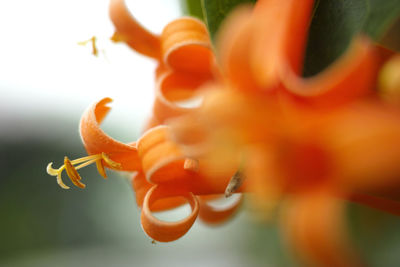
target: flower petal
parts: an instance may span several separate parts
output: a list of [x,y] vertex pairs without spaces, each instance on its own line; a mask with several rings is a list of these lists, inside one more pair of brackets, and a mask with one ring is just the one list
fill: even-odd
[[170,132],[168,126],[159,126],[151,129],[144,133],[137,143],[138,150],[142,161],[143,171],[146,175],[146,179],[151,183],[159,183],[168,181],[185,176],[187,172],[184,168],[185,156],[177,145],[169,139]]
[[[177,190],[171,190],[171,188],[166,189],[161,186],[155,185],[149,190],[144,199],[141,217],[141,222],[143,230],[152,238],[157,241],[164,242],[169,242],[180,238],[191,228],[197,217],[199,210],[199,206],[197,198],[191,193],[185,192],[181,192]],[[180,196],[184,197],[188,200],[192,210],[191,214],[186,218],[176,222],[166,222],[156,219],[151,213],[151,206],[157,201],[167,197],[175,197]]]
[[237,88],[248,91],[260,91],[259,85],[255,82],[251,68],[249,55],[249,51],[251,51],[253,42],[256,37],[253,32],[252,11],[250,7],[240,7],[242,8],[235,9],[225,20],[217,36],[217,50],[222,73],[227,82],[230,83]]
[[193,98],[199,87],[211,80],[209,75],[188,75],[188,73],[178,72],[172,72],[170,71],[159,77],[156,90],[156,97],[153,109],[154,117],[161,123],[165,122],[168,118],[177,117],[183,115],[194,109],[191,107],[182,107],[175,102],[188,100]]
[[298,75],[295,70],[288,68],[281,73],[281,78],[286,90],[291,93],[293,97],[306,103],[316,105],[320,107],[329,107],[356,99],[362,96],[371,95],[375,86],[376,75],[377,59],[372,46],[367,39],[360,37],[355,39],[350,47],[345,54],[324,71],[311,78],[303,78]]
[[386,106],[379,102],[365,102],[347,106],[334,112],[330,115],[326,114],[323,118],[323,125],[319,125],[324,132],[322,133],[325,139],[325,143],[332,156],[335,160],[336,176],[342,187],[359,192],[378,192],[389,188],[394,190],[400,188],[400,180],[398,179],[400,172],[400,110],[389,106]]
[[256,3],[253,13],[249,8],[243,8],[235,10],[228,18],[222,27],[217,40],[217,50],[220,55],[221,60],[222,70],[230,81],[243,90],[250,91],[270,91],[278,86],[280,82],[279,72],[282,67],[288,65],[298,74],[301,72],[307,31],[314,0],[308,0],[303,1],[289,0],[284,1],[276,0],[261,0]]
[[214,59],[209,36],[207,29],[204,23],[196,18],[188,17],[183,17],[170,22],[164,29],[161,35],[162,45],[163,62],[174,70],[195,73],[209,73],[211,69],[212,64],[214,64]]
[[182,152],[178,145],[170,139],[170,129],[166,126],[158,126],[146,132],[138,141],[138,148],[139,154],[142,160],[143,171],[148,182],[154,184],[162,184],[164,188],[174,188],[173,191],[178,189],[182,192],[192,192],[196,195],[223,194],[231,176],[235,173],[236,169],[231,168],[225,172],[211,170],[206,167],[210,164],[201,159],[195,169],[187,167],[186,161],[189,160]]
[[237,201],[227,207],[220,209],[222,208],[217,208],[208,203],[209,201],[207,197],[202,196],[198,197],[199,201],[200,208],[199,213],[199,218],[204,222],[208,224],[214,224],[212,225],[223,223],[227,220],[231,218],[236,212],[241,205],[243,200],[243,196],[241,195]]
[[[135,174],[132,180],[132,186],[135,192],[136,200],[138,207],[142,208],[144,200],[147,193],[154,185],[149,183],[145,178],[144,174],[141,172]],[[166,198],[156,202],[151,207],[151,211],[162,211],[175,208],[182,205],[186,203],[186,199],[182,197],[172,197],[170,198]]]
[[160,41],[159,37],[151,33],[141,26],[139,22],[134,19],[127,8],[124,0],[110,0],[109,13],[112,21],[116,29],[117,34],[121,40],[126,42],[131,48],[144,55],[158,59],[160,56]]
[[261,0],[257,2],[254,11],[254,31],[257,38],[255,38],[252,50],[249,51],[252,69],[255,79],[263,88],[267,88],[278,83],[280,69],[287,65],[298,75],[301,73],[303,64],[304,54],[308,28],[311,18],[311,13],[314,1],[312,0],[287,0],[283,1],[279,0]]
[[330,193],[323,189],[305,194],[293,196],[287,204],[282,208],[285,208],[282,219],[282,224],[284,232],[296,251],[309,263],[313,263],[317,266],[330,266],[345,267],[362,266],[349,246],[349,242],[346,238],[344,224],[343,203],[338,199],[329,194]]
[[83,115],[80,122],[80,134],[84,145],[88,154],[90,155],[106,153],[109,158],[114,161],[121,164],[121,170],[130,171],[136,171],[141,169],[140,159],[135,144],[124,144],[114,139],[108,135],[100,128],[100,124],[111,108],[105,106],[113,100],[109,98],[104,98],[88,108]]

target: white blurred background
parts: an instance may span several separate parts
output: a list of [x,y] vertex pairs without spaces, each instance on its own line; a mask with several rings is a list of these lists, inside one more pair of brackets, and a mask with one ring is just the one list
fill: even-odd
[[[113,110],[107,123],[135,136],[151,110],[153,95],[155,62],[136,53],[123,44],[112,43],[109,39],[113,33],[113,27],[108,17],[108,0],[0,0],[0,130],[3,137],[8,132],[11,137],[15,137],[15,126],[22,135],[24,125],[38,118],[50,118],[43,127],[36,127],[41,134],[49,133],[55,120],[65,118],[76,120],[88,105],[104,97],[114,98]],[[127,5],[138,20],[155,33],[160,33],[164,25],[181,14],[178,0],[167,1],[157,0],[148,1],[128,0]],[[86,40],[95,35],[98,39],[99,57],[94,57],[91,53],[91,45],[82,46],[77,43]],[[130,138],[126,135],[122,138]]]

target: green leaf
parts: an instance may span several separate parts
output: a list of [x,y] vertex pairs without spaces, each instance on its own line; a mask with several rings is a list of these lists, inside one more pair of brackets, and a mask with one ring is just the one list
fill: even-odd
[[[304,76],[310,76],[316,74],[328,66],[338,58],[347,48],[354,36],[363,33],[369,36],[374,40],[379,42],[393,23],[400,17],[400,0],[316,0],[312,22],[310,26],[308,41],[305,59]],[[202,13],[211,35],[213,39],[221,23],[234,7],[240,4],[249,3],[255,3],[257,0],[185,0],[187,4],[189,14],[199,17],[198,13]]]
[[204,18],[212,38],[213,39],[218,29],[222,22],[226,17],[232,10],[232,9],[241,4],[251,3],[255,3],[257,0],[201,0],[203,10]]
[[391,25],[400,15],[400,0],[321,0],[316,3],[316,8],[310,28],[304,68],[304,76],[310,76],[319,72],[328,66],[344,52],[350,43],[354,36],[362,32],[366,34],[376,41],[379,41]]
[[180,0],[180,3],[184,13],[200,19],[204,21],[203,9],[202,8],[201,0]]
[[369,8],[368,17],[364,25],[363,30],[366,33],[375,40],[380,40],[395,20],[399,18],[400,14],[400,0],[368,0]]

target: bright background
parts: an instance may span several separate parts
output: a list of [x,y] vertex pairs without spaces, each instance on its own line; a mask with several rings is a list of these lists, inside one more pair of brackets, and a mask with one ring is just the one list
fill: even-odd
[[[221,227],[206,227],[198,221],[181,240],[166,244],[153,244],[140,228],[139,211],[135,203],[133,193],[127,180],[113,173],[107,181],[102,180],[93,166],[80,171],[88,188],[84,190],[73,188],[67,191],[60,188],[53,177],[46,175],[45,168],[48,162],[53,161],[59,167],[65,154],[74,159],[85,155],[77,129],[80,116],[87,106],[104,97],[114,98],[113,109],[103,125],[106,132],[125,142],[137,139],[140,130],[151,110],[154,84],[153,78],[154,62],[135,53],[122,44],[113,44],[107,39],[113,34],[113,28],[108,18],[108,0],[0,0],[0,266],[244,266],[293,266],[286,247],[279,237],[276,224],[261,224],[254,221],[250,211],[241,211],[237,217]],[[400,238],[397,219],[367,209],[352,207],[350,225],[354,230],[354,238],[365,254],[375,266],[398,266],[400,249]],[[181,14],[178,1],[154,0],[150,1],[126,0],[134,15],[152,31],[159,33],[164,25]],[[92,56],[90,45],[80,47],[77,43],[88,39],[94,35],[98,38],[99,57]],[[177,218],[183,217],[187,210],[182,209],[172,214]]]

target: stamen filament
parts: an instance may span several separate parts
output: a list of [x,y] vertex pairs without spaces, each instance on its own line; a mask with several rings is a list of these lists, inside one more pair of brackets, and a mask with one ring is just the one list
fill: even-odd
[[46,169],[48,174],[52,176],[57,176],[57,183],[64,189],[69,189],[70,187],[64,184],[61,175],[64,169],[65,170],[69,178],[74,185],[81,188],[85,188],[85,184],[81,183],[82,178],[77,171],[78,170],[94,163],[96,163],[97,171],[98,169],[99,174],[105,178],[107,178],[107,175],[105,171],[105,163],[111,168],[116,169],[120,169],[122,164],[112,161],[108,156],[108,155],[103,152],[99,154],[84,157],[73,160],[72,161],[67,157],[64,158],[64,164],[60,168],[56,169],[52,167],[52,162],[48,164]]
[[93,155],[80,158],[76,159],[71,161],[71,164],[74,165],[78,163],[84,162],[92,159],[101,159],[102,157],[102,155],[100,154],[95,154],[97,155]]
[[96,162],[100,160],[98,159],[94,159],[90,160],[77,166],[75,166],[76,171],[77,170],[83,168]]
[[119,169],[121,168],[121,164],[116,162],[115,162],[108,157],[104,152],[102,152],[101,157],[110,167],[115,169]]

